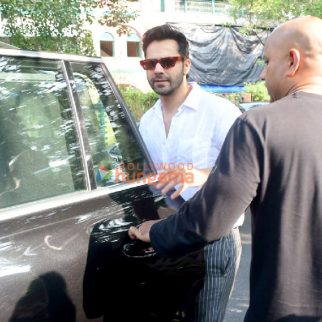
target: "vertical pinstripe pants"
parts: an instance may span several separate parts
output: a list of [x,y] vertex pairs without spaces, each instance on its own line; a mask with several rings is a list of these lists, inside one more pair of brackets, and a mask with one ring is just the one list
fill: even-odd
[[195,322],[221,322],[223,321],[227,305],[233,286],[237,271],[239,266],[241,253],[241,242],[239,230],[238,228],[234,228],[230,234],[220,239],[205,246],[204,251],[206,268],[205,269],[205,277],[203,286],[198,295],[196,301]]

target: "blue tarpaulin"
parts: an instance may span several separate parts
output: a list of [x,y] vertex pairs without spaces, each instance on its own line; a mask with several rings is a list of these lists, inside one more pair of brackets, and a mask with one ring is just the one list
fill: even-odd
[[236,93],[243,92],[244,90],[244,86],[228,86],[230,85],[225,86],[206,84],[200,84],[201,87],[205,90],[212,93]]

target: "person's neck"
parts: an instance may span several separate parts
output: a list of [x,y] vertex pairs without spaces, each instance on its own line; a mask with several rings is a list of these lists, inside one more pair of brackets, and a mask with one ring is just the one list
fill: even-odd
[[308,80],[305,82],[302,81],[302,83],[290,89],[289,94],[292,94],[298,92],[303,92],[315,94],[322,95],[322,76],[320,77],[316,77],[313,79]]
[[188,83],[184,83],[174,92],[171,95],[167,96],[161,96],[160,99],[162,107],[163,120],[165,128],[166,136],[168,137],[169,132],[172,120],[172,119],[176,113],[179,108],[185,100],[189,93],[192,87]]
[[170,95],[166,96],[160,96],[161,105],[162,105],[163,112],[169,114],[174,115],[185,100],[187,97],[192,87],[187,83],[185,83]]

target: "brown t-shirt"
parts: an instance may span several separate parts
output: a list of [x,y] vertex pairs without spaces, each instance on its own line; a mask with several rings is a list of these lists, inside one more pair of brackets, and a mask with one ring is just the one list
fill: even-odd
[[322,95],[298,92],[266,106],[260,107],[245,113],[237,119],[229,132],[215,166],[204,187],[173,216],[153,226],[150,234],[152,245],[159,254],[167,256],[181,255],[203,245],[207,241],[218,239],[228,233],[239,215],[250,205],[252,216],[252,257],[250,279],[250,305],[245,318],[246,322],[285,322],[289,321],[322,322]]

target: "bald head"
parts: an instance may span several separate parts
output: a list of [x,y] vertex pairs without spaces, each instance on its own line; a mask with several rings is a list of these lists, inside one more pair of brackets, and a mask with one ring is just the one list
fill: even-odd
[[290,48],[294,47],[302,51],[306,58],[322,55],[322,19],[316,17],[308,16],[304,16],[289,21],[284,23],[275,29],[271,35],[270,38],[277,40],[286,48]]
[[266,81],[266,85],[271,96],[272,101],[276,100],[296,91],[304,91],[322,94],[322,19],[310,16],[303,16],[284,23],[275,29],[269,37],[265,45],[264,53],[267,63],[261,77]]

